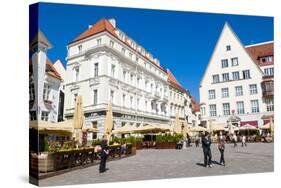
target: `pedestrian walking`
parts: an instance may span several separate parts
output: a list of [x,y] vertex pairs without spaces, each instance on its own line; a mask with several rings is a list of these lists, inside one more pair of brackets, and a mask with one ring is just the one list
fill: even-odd
[[208,132],[206,132],[202,139],[202,145],[204,157],[204,165],[205,167],[209,167],[211,168],[212,166],[211,161],[212,163],[211,159],[212,161],[211,147],[210,149],[211,145],[211,139]]
[[233,138],[234,147],[238,146],[237,145],[237,137],[235,133],[234,132],[233,136],[232,140]]
[[224,153],[225,149],[225,139],[223,135],[222,134],[219,136],[218,143],[218,148],[220,152],[220,165],[226,166],[225,165]]
[[198,134],[195,139],[195,146],[198,147],[199,147],[200,137],[199,139]]
[[99,170],[100,173],[104,173],[106,170],[106,163],[107,157],[109,153],[107,142],[107,139],[105,135],[104,134],[101,144],[101,159],[100,163]]
[[244,134],[242,137],[242,141],[241,144],[242,142],[242,147],[247,147],[246,138],[246,136]]

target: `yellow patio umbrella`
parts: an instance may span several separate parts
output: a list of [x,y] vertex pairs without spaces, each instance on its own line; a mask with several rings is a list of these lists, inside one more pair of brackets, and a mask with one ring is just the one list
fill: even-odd
[[192,132],[201,132],[206,131],[204,132],[208,132],[210,131],[206,128],[201,126],[194,126],[196,127],[191,127],[190,130]]
[[112,104],[110,103],[109,102],[108,107],[106,114],[105,121],[105,125],[104,134],[107,135],[107,136],[108,142],[110,138],[112,133],[113,125],[113,119]]
[[112,134],[123,134],[134,133],[135,130],[136,132],[137,128],[137,127],[127,124],[126,125],[117,129],[112,131]]
[[76,99],[75,107],[74,112],[73,123],[75,135],[75,140],[79,142],[80,143],[82,143],[82,128],[84,124],[85,119],[83,109],[82,96],[77,96]]
[[182,133],[182,131],[180,126],[179,115],[177,111],[174,124],[174,132],[178,134]]
[[137,130],[134,130],[134,133],[156,133],[165,132],[172,131],[171,127],[167,125],[157,124],[146,124],[148,125],[141,126],[135,129]]
[[213,124],[212,122],[210,129],[211,127],[211,131],[225,131],[226,130],[224,124],[220,123],[217,123]]
[[73,122],[72,120],[62,121],[64,122],[53,123],[45,121],[41,121],[35,120],[29,122],[29,128],[31,128],[35,129],[39,131],[39,133],[44,134],[50,134],[64,136],[68,136],[72,134],[73,132]]

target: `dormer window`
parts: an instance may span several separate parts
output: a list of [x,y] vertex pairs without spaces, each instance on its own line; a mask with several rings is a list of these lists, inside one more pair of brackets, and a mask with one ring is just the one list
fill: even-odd
[[231,50],[231,46],[229,45],[226,46],[226,51],[230,51]]

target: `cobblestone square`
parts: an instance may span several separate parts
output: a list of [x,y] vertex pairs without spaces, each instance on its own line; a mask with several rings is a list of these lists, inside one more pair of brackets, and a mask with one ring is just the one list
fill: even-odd
[[109,170],[102,174],[99,174],[98,170],[98,166],[94,166],[79,170],[72,171],[67,173],[46,179],[40,180],[40,186],[52,186],[78,184],[84,184],[101,183],[123,181],[145,180],[158,179],[192,177],[237,174],[253,173],[272,172],[274,171],[274,144],[260,143],[249,143],[248,147],[242,148],[240,144],[235,149],[232,144],[226,145],[225,155],[226,163],[225,167],[216,164],[216,161],[219,161],[219,152],[215,143],[212,146],[212,152],[214,164],[212,168],[206,168],[202,166],[203,162],[203,155],[201,147],[197,148],[193,145],[192,147],[182,150],[160,150],[150,149],[137,151],[137,155],[119,160],[115,161],[111,161],[107,163],[107,167]]

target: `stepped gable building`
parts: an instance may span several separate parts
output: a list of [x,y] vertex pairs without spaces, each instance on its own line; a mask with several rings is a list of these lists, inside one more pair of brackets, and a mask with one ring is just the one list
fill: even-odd
[[273,77],[274,73],[273,68],[273,42],[268,42],[245,46],[242,43],[228,23],[226,23],[223,28],[214,50],[201,81],[199,90],[200,90],[201,123],[208,125],[210,121],[213,121],[226,124],[229,119],[230,115],[235,114],[238,121],[232,122],[234,126],[238,126],[251,125],[257,127],[261,127],[268,122],[270,118],[273,118],[274,107],[273,102],[274,95],[273,90]]

